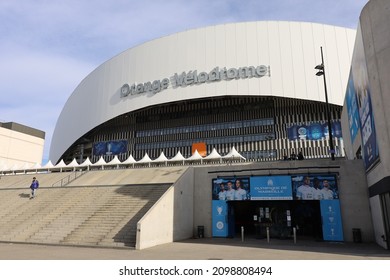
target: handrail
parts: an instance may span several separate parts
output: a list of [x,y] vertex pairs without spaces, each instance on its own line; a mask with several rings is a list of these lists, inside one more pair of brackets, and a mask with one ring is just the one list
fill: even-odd
[[57,183],[59,187],[65,186],[66,185],[83,175],[89,171],[87,170],[83,170],[85,171],[77,171],[73,172],[69,175],[52,184],[53,187],[57,186]]

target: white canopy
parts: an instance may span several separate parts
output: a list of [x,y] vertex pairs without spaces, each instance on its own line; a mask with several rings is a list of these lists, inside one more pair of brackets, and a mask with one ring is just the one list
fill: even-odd
[[132,164],[136,163],[136,161],[131,154],[124,162],[121,163],[124,164]]
[[98,161],[91,165],[96,166],[102,166],[106,165],[106,161],[104,160],[103,156],[101,156]]
[[41,169],[42,168],[41,164],[37,162],[38,163],[34,163],[36,164],[31,168],[34,169]]
[[26,162],[27,163],[25,163],[21,166],[17,169],[19,170],[27,170],[31,168],[32,166],[32,164],[30,164]]
[[184,156],[182,155],[180,151],[178,151],[178,153],[172,158],[168,160],[172,162],[175,161],[181,161],[185,160]]
[[246,160],[245,156],[244,158],[241,154],[239,154],[235,148],[236,147],[232,147],[232,148],[229,153],[222,157],[222,158],[227,159],[231,159],[240,158]]
[[43,169],[49,169],[54,167],[53,163],[52,163],[50,159],[42,168]]
[[119,160],[117,155],[115,155],[113,159],[109,162],[108,161],[107,165],[117,165],[121,164],[121,161]]
[[65,164],[63,159],[61,159],[61,160],[58,164],[53,167],[58,168],[63,168],[68,166]]
[[187,161],[191,161],[202,160],[203,158],[196,149],[194,153],[193,154],[193,155],[186,159]]
[[82,167],[86,167],[92,165],[91,161],[90,160],[88,156],[85,161],[78,166]]
[[165,152],[161,152],[160,156],[154,160],[152,161],[155,162],[167,162],[168,160],[164,153]]
[[206,160],[212,160],[221,159],[221,155],[217,152],[215,148],[213,148],[212,152],[207,156],[203,159]]
[[71,161],[73,162],[71,162],[66,166],[69,167],[78,167],[79,165],[75,158]]
[[138,163],[140,164],[144,164],[168,162],[192,161],[215,160],[219,160],[223,159],[227,160],[232,159],[241,159],[246,160],[233,146],[229,153],[224,156],[220,155],[215,148],[212,151],[208,156],[202,158],[197,149],[187,160],[179,150],[173,158],[169,159],[165,156],[164,152],[161,152],[160,156],[152,161],[147,152],[141,160],[136,161],[132,155],[131,155],[122,163],[116,154],[113,159],[107,163],[102,156],[99,159],[96,163],[92,164],[88,156],[83,163],[79,164],[75,158],[67,166],[63,159],[55,166],[53,164],[50,159],[43,167],[41,164],[37,163],[34,165],[25,163],[23,167],[21,167],[16,164],[10,168],[3,162],[0,162],[0,171],[6,172],[27,171],[35,170],[36,171],[41,170],[60,169],[60,170],[73,168],[74,170],[78,167],[86,167],[89,169],[90,166],[102,166],[102,170],[106,165],[125,165],[131,164],[133,165]]
[[142,159],[136,162],[139,163],[148,163],[152,162],[152,161],[148,155],[147,152]]
[[14,164],[7,170],[10,171],[14,171],[19,170],[19,165],[15,163],[16,164]]

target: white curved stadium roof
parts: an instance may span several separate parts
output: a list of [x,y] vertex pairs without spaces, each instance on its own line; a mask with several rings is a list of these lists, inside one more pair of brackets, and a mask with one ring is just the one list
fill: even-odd
[[[61,156],[75,141],[95,127],[122,114],[153,105],[184,100],[228,95],[235,96],[273,96],[320,101],[325,101],[323,84],[323,80],[315,75],[314,67],[321,63],[320,46],[323,46],[326,71],[329,102],[342,106],[348,78],[356,30],[314,23],[265,21],[226,24],[185,31],[150,41],[125,51],[102,64],[86,77],[77,87],[67,101],[60,115],[55,128],[50,149],[50,159],[56,163]],[[175,82],[182,85],[174,86]]]

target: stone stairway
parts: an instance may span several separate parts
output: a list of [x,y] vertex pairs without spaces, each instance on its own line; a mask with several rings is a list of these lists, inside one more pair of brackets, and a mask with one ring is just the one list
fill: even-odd
[[169,188],[170,184],[145,184],[139,185],[90,186],[46,187],[39,188],[37,197],[29,200],[29,190],[24,188],[0,189],[0,241],[72,245],[101,246],[134,246],[136,238],[136,225],[139,220],[161,196]]

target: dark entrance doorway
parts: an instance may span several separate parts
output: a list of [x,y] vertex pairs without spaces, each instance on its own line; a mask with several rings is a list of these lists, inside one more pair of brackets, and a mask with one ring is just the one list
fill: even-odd
[[283,239],[288,238],[292,238],[293,234],[293,226],[297,229],[297,236],[307,238],[322,240],[322,229],[320,203],[318,200],[291,200],[273,201],[264,200],[260,201],[229,201],[228,204],[231,210],[230,213],[234,213],[234,216],[229,216],[229,221],[235,225],[230,225],[232,229],[229,235],[241,236],[241,227],[244,227],[245,236],[252,236],[258,238],[266,238],[266,229],[269,228],[270,237]]

